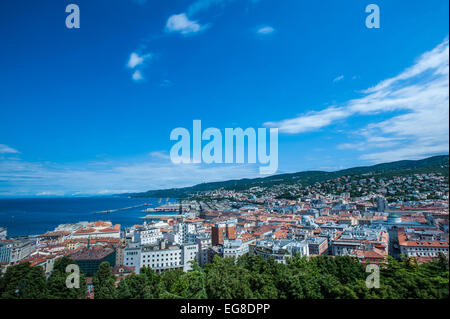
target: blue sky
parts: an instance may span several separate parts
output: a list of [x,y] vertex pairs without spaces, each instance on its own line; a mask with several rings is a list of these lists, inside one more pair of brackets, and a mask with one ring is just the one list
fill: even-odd
[[[168,156],[174,142],[169,140],[170,131],[178,126],[192,130],[192,121],[200,118],[203,127],[216,127],[222,130],[227,127],[279,127],[279,173],[307,170],[331,170],[403,159],[416,159],[448,152],[448,1],[391,1],[205,0],[175,1],[128,0],[18,1],[0,1],[0,196],[103,194],[192,185],[200,182],[259,176],[257,166],[246,164],[172,164]],[[381,29],[365,28],[365,6],[375,2],[380,7]],[[67,29],[65,7],[70,3],[79,4],[81,16],[81,29]]]

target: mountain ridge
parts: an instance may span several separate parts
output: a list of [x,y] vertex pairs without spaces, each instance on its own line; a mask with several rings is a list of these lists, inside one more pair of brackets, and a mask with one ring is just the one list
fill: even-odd
[[379,176],[386,176],[415,174],[422,173],[437,173],[448,176],[449,172],[449,155],[439,155],[417,160],[406,160],[377,164],[370,166],[361,166],[330,172],[316,170],[291,173],[278,174],[265,177],[237,179],[217,182],[211,182],[198,184],[188,187],[151,190],[145,192],[137,193],[121,194],[136,197],[162,197],[185,198],[194,193],[222,188],[229,189],[241,190],[256,186],[266,187],[282,183],[288,184],[297,183],[304,185],[308,185],[348,175],[358,175],[369,174]]

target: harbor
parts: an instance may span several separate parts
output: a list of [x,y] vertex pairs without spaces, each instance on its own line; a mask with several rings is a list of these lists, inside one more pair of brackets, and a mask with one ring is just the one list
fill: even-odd
[[153,204],[145,203],[144,204],[136,205],[122,208],[114,209],[107,210],[94,212],[93,214],[107,214],[116,212],[120,211],[133,209],[148,206]]

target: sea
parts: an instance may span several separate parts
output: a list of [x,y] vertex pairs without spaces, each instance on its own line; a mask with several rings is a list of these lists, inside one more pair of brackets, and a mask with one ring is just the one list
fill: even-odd
[[[142,224],[143,220],[140,218],[149,214],[141,211],[150,207],[157,207],[158,205],[166,203],[167,199],[151,198],[131,198],[123,196],[99,196],[95,197],[71,197],[49,198],[0,198],[0,227],[6,227],[8,237],[36,235],[51,231],[60,224],[73,223],[84,221],[88,222],[101,220],[106,221],[110,221],[114,224],[121,224],[122,227],[128,227],[137,224]],[[94,214],[94,212],[117,209],[140,205],[149,204],[148,206],[142,206],[134,208],[116,211],[105,214]],[[168,201],[173,202],[170,198]]]

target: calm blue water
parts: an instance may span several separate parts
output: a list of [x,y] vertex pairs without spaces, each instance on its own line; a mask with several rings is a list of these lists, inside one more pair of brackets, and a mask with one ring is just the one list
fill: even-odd
[[[141,211],[149,207],[157,207],[159,199],[143,198],[135,198],[104,196],[104,197],[56,198],[38,198],[0,199],[0,227],[7,227],[8,236],[32,235],[44,233],[53,229],[60,224],[65,223],[72,223],[82,221],[108,220],[115,224],[120,223],[124,228],[136,224],[142,224],[143,220],[138,218],[147,215]],[[94,212],[122,208],[141,204],[146,203],[153,205],[114,212],[107,214],[93,214]],[[163,199],[161,204],[165,203],[167,199]]]

